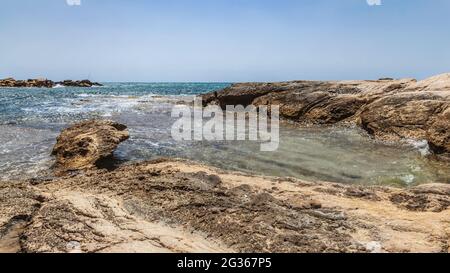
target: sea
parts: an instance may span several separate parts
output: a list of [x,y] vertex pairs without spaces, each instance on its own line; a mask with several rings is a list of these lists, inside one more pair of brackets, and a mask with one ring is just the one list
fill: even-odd
[[166,157],[181,158],[234,171],[265,176],[293,177],[309,181],[327,181],[350,184],[377,185],[385,185],[407,187],[425,183],[450,183],[450,166],[446,163],[434,161],[427,158],[428,148],[426,141],[406,141],[402,143],[387,143],[374,140],[363,131],[357,128],[327,127],[302,127],[283,123],[280,130],[280,146],[276,152],[261,152],[259,143],[250,141],[175,141],[171,135],[171,128],[176,119],[171,116],[173,107],[184,104],[189,105],[193,98],[197,95],[225,88],[232,83],[104,83],[103,87],[81,88],[58,87],[54,88],[0,88],[0,180],[7,181],[37,177],[47,175],[54,162],[51,151],[61,130],[79,121],[90,119],[106,119],[118,121],[128,126],[131,138],[122,143],[115,152],[115,157],[124,164]]

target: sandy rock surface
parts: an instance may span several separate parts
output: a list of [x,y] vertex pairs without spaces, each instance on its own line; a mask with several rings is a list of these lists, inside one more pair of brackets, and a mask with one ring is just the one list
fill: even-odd
[[79,123],[64,130],[57,139],[57,142],[53,149],[52,153],[56,158],[55,169],[60,175],[71,171],[87,169],[97,167],[102,167],[107,168],[112,167],[113,161],[113,153],[119,144],[129,138],[129,134],[126,126],[112,121],[100,121],[92,120]]
[[181,160],[162,160],[123,166],[111,172],[104,170],[90,170],[81,175],[31,183],[2,183],[0,206],[0,252],[7,252],[448,252],[450,244],[450,194],[448,185],[434,184],[420,186],[409,190],[379,187],[362,187],[320,182],[311,183],[293,179],[260,177],[229,172]]

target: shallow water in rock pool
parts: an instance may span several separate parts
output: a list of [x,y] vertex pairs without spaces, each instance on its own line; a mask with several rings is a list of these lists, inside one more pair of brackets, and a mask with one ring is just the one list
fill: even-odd
[[426,144],[415,142],[400,144],[390,144],[374,141],[358,128],[299,128],[289,125],[282,125],[280,133],[280,148],[275,152],[260,152],[260,144],[248,141],[218,142],[176,142],[171,137],[171,127],[175,119],[171,118],[172,107],[184,100],[188,101],[193,95],[219,89],[229,85],[225,83],[148,83],[111,83],[101,88],[11,89],[0,89],[0,180],[26,178],[40,175],[52,165],[51,150],[61,129],[74,122],[91,118],[111,119],[124,123],[129,127],[131,138],[120,145],[115,154],[120,159],[126,161],[138,161],[164,157],[174,157],[185,158],[227,169],[272,176],[289,176],[309,180],[318,180],[347,183],[409,186],[429,182],[450,183],[450,166],[446,163],[431,161],[422,156],[426,151]]

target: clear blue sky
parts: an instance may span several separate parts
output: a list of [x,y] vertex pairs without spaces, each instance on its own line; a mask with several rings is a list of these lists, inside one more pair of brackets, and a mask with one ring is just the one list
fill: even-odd
[[450,71],[450,0],[382,0],[382,6],[369,6],[365,0],[126,0],[81,0],[82,6],[68,6],[65,0],[2,0],[0,10],[0,78],[10,76],[25,78],[44,76],[56,80],[68,78],[75,79],[89,77],[98,81],[272,81],[302,79],[370,79],[382,77],[412,77],[421,78]]

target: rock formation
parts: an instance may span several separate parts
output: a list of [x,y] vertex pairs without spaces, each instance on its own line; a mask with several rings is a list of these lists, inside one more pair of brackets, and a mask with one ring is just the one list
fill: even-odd
[[93,120],[79,123],[67,129],[63,130],[59,137],[57,138],[57,142],[53,149],[52,154],[56,156],[55,170],[60,174],[72,171],[87,169],[95,167],[110,167],[112,161],[113,153],[119,144],[129,138],[129,134],[126,126],[112,121],[97,121]]
[[102,85],[96,82],[92,82],[88,80],[75,81],[69,80],[65,80],[61,82],[56,82],[56,84],[57,84],[68,87],[87,87],[98,86],[102,86]]
[[0,80],[0,87],[26,87],[47,88],[51,88],[55,85],[52,81],[45,79],[30,79],[22,81],[20,80],[16,80],[12,78],[8,78],[6,79]]
[[100,160],[110,157],[119,143],[129,137],[125,126],[111,121],[86,121],[62,131],[54,150],[58,168],[65,170],[84,170],[69,176],[50,178],[35,178],[28,181],[0,183],[0,252],[218,252],[434,252],[450,252],[450,185],[442,184],[423,185],[409,189],[381,187],[366,187],[320,182],[307,182],[290,178],[270,178],[225,171],[187,161],[164,159],[120,166],[112,170],[94,168]]
[[332,124],[357,124],[379,139],[394,140],[409,138],[428,141],[433,152],[443,158],[450,158],[450,74],[444,74],[418,82],[412,79],[393,80],[388,78],[374,81],[347,81],[335,82],[301,81],[274,83],[247,83],[235,84],[230,87],[220,91],[207,94],[202,96],[204,105],[213,104],[219,105],[223,108],[227,105],[279,105],[281,118],[301,123]]
[[0,184],[0,252],[252,252],[449,252],[450,236],[450,190],[449,185],[439,184],[424,185],[407,190],[394,188],[372,187],[316,182],[312,183],[288,178],[266,178],[229,172],[185,161],[169,160],[160,160],[123,166],[111,171],[92,169],[78,175],[50,180],[4,183]]
[[54,82],[50,80],[46,79],[36,79],[20,80],[16,80],[13,78],[8,78],[6,79],[0,80],[0,87],[6,87],[10,88],[14,87],[18,88],[22,87],[23,88],[52,88],[58,85],[69,87],[85,87],[102,86],[101,84],[87,80],[75,81],[70,80],[66,80],[61,82]]

